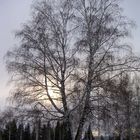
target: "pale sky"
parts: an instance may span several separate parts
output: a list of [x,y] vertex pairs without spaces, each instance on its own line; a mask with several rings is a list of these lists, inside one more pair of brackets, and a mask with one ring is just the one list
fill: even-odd
[[[17,44],[17,41],[14,36],[14,32],[19,29],[23,25],[21,24],[26,23],[26,21],[30,19],[31,9],[31,5],[33,2],[33,0],[0,0],[0,108],[3,108],[6,104],[5,100],[9,93],[9,85],[7,85],[8,81],[9,78],[10,80],[10,74],[9,76],[6,70],[3,58],[5,54],[7,51],[8,50],[13,47]],[[124,11],[124,14],[130,18],[130,19],[134,20],[137,26],[137,28],[132,30],[132,38],[127,41],[131,44],[132,44],[133,47],[135,52],[139,55],[140,53],[140,41],[139,43],[140,37],[140,0],[124,0],[122,3]]]
[[4,105],[5,107],[5,100],[9,93],[9,85],[7,85],[8,82],[10,78],[10,74],[9,76],[6,70],[3,58],[7,51],[8,50],[16,45],[17,41],[17,40],[14,35],[14,32],[22,26],[22,24],[29,20],[31,8],[31,4],[33,0],[0,0],[0,107],[1,109]]

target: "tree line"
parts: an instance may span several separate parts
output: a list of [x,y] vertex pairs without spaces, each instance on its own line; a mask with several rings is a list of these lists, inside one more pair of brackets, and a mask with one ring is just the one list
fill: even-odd
[[[10,122],[6,123],[4,128],[0,130],[0,140],[65,140],[64,136],[65,134],[65,125],[66,124],[57,122],[56,126],[53,127],[50,123],[45,124],[41,124],[41,123],[40,119],[38,123],[38,128],[29,124],[29,123],[22,125],[24,124],[17,124],[16,120],[15,119]],[[89,128],[85,135],[84,140],[94,140],[94,138],[91,131],[90,126]]]
[[[41,122],[42,121],[38,120],[38,128],[37,128],[31,124],[28,123],[24,124],[17,124],[17,123],[15,119],[14,119],[6,124],[5,124],[4,128],[1,128],[0,131],[0,140],[65,140],[65,130],[66,132],[65,124],[61,122],[57,122],[55,126],[52,126],[49,122],[46,124],[41,124]],[[89,126],[87,130],[85,132],[82,140],[95,140],[99,139],[98,136],[93,136],[92,130],[90,126]],[[108,139],[111,140],[120,140],[120,136],[109,136]],[[105,140],[106,139],[105,136],[101,136],[100,138],[101,140]],[[122,140],[126,140],[128,139],[124,139]]]

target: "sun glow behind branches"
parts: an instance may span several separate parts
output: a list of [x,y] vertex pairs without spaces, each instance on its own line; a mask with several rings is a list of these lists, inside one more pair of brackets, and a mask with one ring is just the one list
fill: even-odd
[[49,92],[48,93],[55,104],[60,105],[61,104],[60,95],[60,90],[55,86],[54,85],[49,79],[47,82],[47,86],[46,84],[48,91],[47,91],[45,90],[41,96],[40,99],[43,100],[43,103],[48,105],[51,106],[51,102],[48,97],[47,92]]

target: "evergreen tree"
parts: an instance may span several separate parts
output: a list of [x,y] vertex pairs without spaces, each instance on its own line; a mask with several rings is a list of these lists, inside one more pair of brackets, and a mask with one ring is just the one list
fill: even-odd
[[10,123],[11,135],[11,139],[9,140],[19,140],[17,134],[17,127],[15,119]]
[[116,140],[120,140],[120,136],[116,136],[115,139]]
[[0,129],[0,140],[2,140],[2,131]]
[[53,127],[51,127],[50,130],[51,140],[55,140],[54,131]]
[[17,129],[18,134],[18,138],[19,140],[23,140],[23,136],[24,130],[23,124],[20,124],[18,127],[18,131]]
[[109,140],[114,140],[112,136],[109,136]]
[[41,140],[47,140],[47,136],[48,138],[47,133],[47,128],[45,124],[44,124],[42,128],[41,129]]
[[71,133],[69,131],[71,130],[66,130],[70,127],[66,126],[69,124],[65,122],[64,122],[62,124],[62,136],[63,134],[62,139],[65,140],[71,140],[72,138]]
[[62,130],[61,126],[59,121],[58,121],[55,128],[55,140],[61,140]]
[[84,140],[94,140],[95,138],[93,136],[90,125],[89,126],[87,132],[85,132],[85,135]]
[[105,137],[101,136],[101,140],[104,140],[104,138]]
[[35,140],[35,134],[36,136],[35,132],[35,128],[34,126],[31,134],[31,140]]
[[51,137],[51,126],[49,122],[48,122],[47,126],[47,130],[46,134],[47,136],[47,140],[52,140]]
[[9,135],[9,127],[7,123],[5,126],[5,129],[3,130],[3,134],[2,138],[5,140],[10,140],[8,139]]
[[30,132],[30,127],[29,123],[25,126],[24,133],[24,140],[30,140],[31,139],[30,136],[31,135]]
[[65,140],[66,136],[65,129],[65,123],[63,121],[60,126],[61,134],[61,139],[64,140]]
[[39,140],[40,138],[40,132],[41,124],[41,120],[39,119],[37,119],[35,123],[36,123],[35,126],[35,140]]
[[3,135],[4,140],[17,140],[17,128],[15,120],[14,120],[10,122],[8,122],[5,126],[5,127]]

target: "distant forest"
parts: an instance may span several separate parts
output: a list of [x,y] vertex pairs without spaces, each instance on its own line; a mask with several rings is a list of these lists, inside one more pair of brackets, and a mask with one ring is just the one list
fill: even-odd
[[[50,123],[47,123],[47,125],[43,124],[41,124],[41,121],[38,121],[38,126],[33,126],[28,123],[25,125],[21,124],[17,125],[16,122],[16,120],[12,120],[14,121],[8,122],[5,126],[5,128],[0,130],[0,140],[65,140],[65,124],[63,123],[57,122],[56,126],[53,127]],[[84,140],[94,140],[91,130],[90,126],[87,131],[88,132],[85,132]]]
[[[65,124],[61,122],[58,121],[55,126],[52,126],[49,122],[46,124],[41,124],[41,122],[39,119],[38,124],[38,125],[33,126],[28,123],[26,125],[21,124],[17,124],[15,119],[14,119],[6,124],[4,129],[0,129],[0,140],[66,140],[64,139],[69,136],[65,136],[66,133],[64,132],[66,131]],[[84,135],[82,140],[97,140],[99,139],[96,135],[95,138],[92,133],[92,132],[90,125]],[[105,137],[101,136],[100,139],[100,140],[121,140],[119,136],[114,137],[108,136],[110,137]],[[124,139],[122,140],[128,140],[126,139],[128,138]]]

